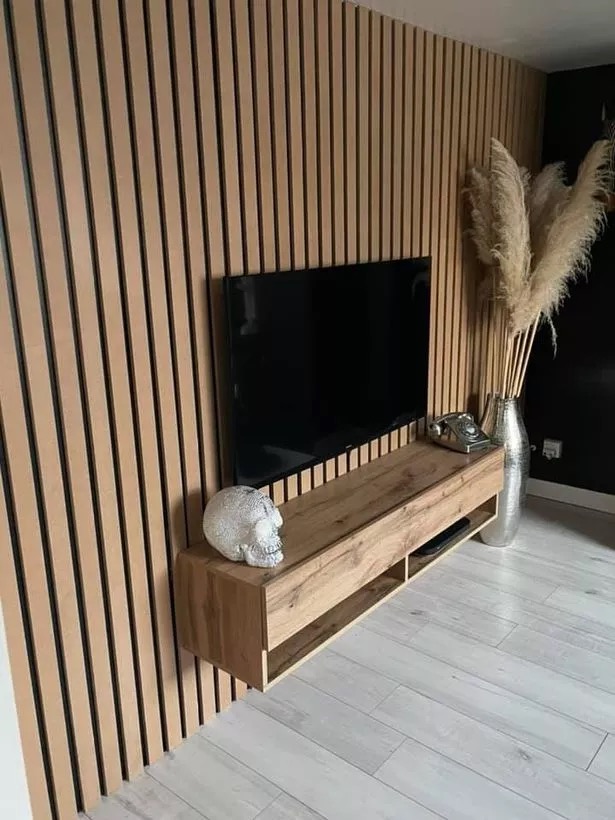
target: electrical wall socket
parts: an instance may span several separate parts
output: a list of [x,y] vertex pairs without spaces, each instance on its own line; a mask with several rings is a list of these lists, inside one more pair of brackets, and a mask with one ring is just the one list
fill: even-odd
[[561,458],[563,445],[562,441],[551,439],[544,439],[542,451],[542,455],[549,460]]

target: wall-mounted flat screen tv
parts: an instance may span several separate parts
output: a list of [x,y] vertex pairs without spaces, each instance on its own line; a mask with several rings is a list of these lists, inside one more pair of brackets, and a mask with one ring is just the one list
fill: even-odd
[[230,356],[231,448],[235,483],[260,487],[350,449],[425,415],[427,404],[430,300],[430,258],[420,258],[230,277],[224,280]]

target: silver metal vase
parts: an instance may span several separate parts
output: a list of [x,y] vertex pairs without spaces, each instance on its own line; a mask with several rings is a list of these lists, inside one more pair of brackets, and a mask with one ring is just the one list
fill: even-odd
[[482,426],[495,444],[502,445],[505,449],[504,472],[504,485],[498,499],[498,517],[481,531],[481,540],[488,545],[500,547],[510,546],[518,531],[526,489],[529,466],[530,449],[527,433],[519,407],[518,398],[502,398],[495,394],[490,400]]

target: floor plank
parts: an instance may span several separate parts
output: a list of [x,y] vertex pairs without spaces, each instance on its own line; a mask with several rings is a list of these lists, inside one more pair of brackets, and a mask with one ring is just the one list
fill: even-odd
[[385,638],[377,638],[358,626],[334,643],[335,650],[354,661],[371,667],[415,691],[476,719],[517,739],[582,768],[588,765],[603,740],[605,733],[582,724],[505,688],[418,651],[413,647],[406,647]]
[[412,638],[412,645],[431,656],[445,661],[471,674],[479,675],[484,679],[586,724],[607,731],[615,730],[615,695],[606,692],[530,661],[515,657],[499,649],[491,647],[439,627],[429,625]]
[[545,621],[551,624],[578,630],[596,636],[612,640],[615,633],[611,627],[586,615],[568,612],[549,603],[538,603],[497,589],[466,577],[462,577],[447,569],[445,564],[441,564],[414,582],[420,590],[447,600],[456,601],[461,600],[471,607],[515,621],[519,624],[539,629],[533,625],[538,621]]
[[574,541],[580,546],[595,548],[608,559],[603,547],[615,548],[615,533],[613,529],[614,515],[559,502],[531,497],[527,499],[521,524],[521,534],[534,541],[537,533],[542,533],[546,535],[545,549],[552,548],[554,553],[553,557],[557,559],[557,547],[561,540]]
[[244,702],[238,702],[227,712],[200,730],[203,736],[315,811],[332,820],[355,820],[359,817],[381,820],[394,818],[433,819],[435,814],[295,732]]
[[[487,613],[479,611],[460,602],[452,602],[426,593],[416,588],[412,583],[392,600],[390,609],[401,610],[406,619],[411,618],[413,623],[424,625],[428,623],[434,623],[478,639],[495,647],[516,626],[516,622]],[[371,629],[370,623],[362,622],[366,626]]]
[[547,600],[547,604],[557,607],[573,614],[578,615],[597,621],[612,629],[615,629],[615,602],[605,599],[594,589],[590,587],[584,592],[575,591],[560,586]]
[[615,784],[615,735],[609,733],[588,770],[596,775],[606,779]]
[[279,796],[281,790],[263,777],[199,735],[195,735],[148,769],[150,775],[176,794],[210,820],[252,820]]
[[592,572],[592,564],[588,567],[586,562],[583,568],[571,566],[533,552],[525,552],[514,545],[505,549],[490,547],[476,541],[469,541],[460,547],[459,553],[491,565],[504,566],[531,577],[555,584],[565,586],[571,589],[584,590],[589,586],[599,590],[603,594],[615,601],[615,581],[601,574]]
[[206,817],[187,804],[174,793],[145,773],[140,776],[130,783],[124,783],[120,789],[111,797],[104,797],[95,809],[89,812],[87,816],[92,820],[202,820]]
[[501,820],[554,820],[559,816],[456,762],[409,738],[378,771],[377,777],[407,795],[421,802],[450,820],[476,820],[480,818],[497,818]]
[[537,632],[568,644],[615,660],[615,631],[611,630],[613,639],[609,639],[574,628],[570,628],[537,618],[533,620],[529,619],[528,627]]
[[587,571],[590,577],[597,575],[611,581],[615,580],[615,550],[598,545],[585,544],[574,539],[560,538],[556,546],[547,540],[542,541],[538,540],[530,542],[524,541],[514,547],[533,556],[538,555],[554,562],[557,567],[576,569],[582,572]]
[[288,795],[283,793],[271,804],[258,815],[258,820],[322,820],[322,815],[317,814],[307,807]]
[[574,530],[560,529],[555,532],[547,530],[542,537],[532,530],[525,536],[515,540],[514,549],[535,556],[540,556],[553,561],[558,566],[570,567],[596,574],[609,579],[615,578],[615,536],[613,536],[611,519],[609,533],[606,525],[600,528],[600,533],[588,538],[584,533],[576,534]]
[[386,636],[395,635],[400,642],[405,643],[419,630],[427,623],[426,618],[415,618],[409,612],[391,606],[379,607],[362,621],[362,625],[374,633]]
[[453,552],[446,560],[445,564],[447,569],[462,577],[468,577],[496,588],[500,591],[510,592],[524,598],[538,602],[543,601],[557,589],[557,584],[544,581],[538,578],[534,578],[503,565],[492,565],[461,553]]
[[330,650],[324,650],[299,668],[294,675],[355,708],[368,714],[398,686],[397,682]]
[[615,694],[615,661],[583,648],[579,648],[565,642],[524,627],[517,627],[500,645],[500,649],[521,658],[529,660],[609,692]]
[[264,695],[255,691],[250,693],[248,701],[251,705],[366,772],[372,775],[403,741],[404,737],[393,729],[343,703],[300,679],[288,677]]
[[507,736],[475,720],[404,687],[400,687],[373,712],[375,716],[404,732],[417,741],[530,800],[571,820],[582,818],[612,820],[615,801],[615,786],[590,774]]

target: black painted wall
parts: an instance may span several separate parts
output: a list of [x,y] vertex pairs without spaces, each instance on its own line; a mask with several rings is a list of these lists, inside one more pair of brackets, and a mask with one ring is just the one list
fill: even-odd
[[[557,332],[557,354],[554,359],[549,330],[543,327],[537,342],[528,376],[525,417],[531,443],[537,447],[532,456],[531,477],[615,495],[615,213],[610,213],[607,230],[593,248],[591,270],[587,278],[574,285],[569,299],[555,320]],[[544,164],[565,159],[569,176],[574,177],[579,163],[593,141],[601,137],[603,103],[615,109],[615,64],[600,67],[551,74],[548,79],[543,156]],[[542,456],[542,442],[545,437],[563,440],[563,459],[549,461]]]

